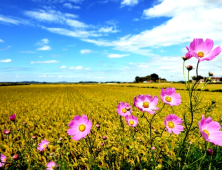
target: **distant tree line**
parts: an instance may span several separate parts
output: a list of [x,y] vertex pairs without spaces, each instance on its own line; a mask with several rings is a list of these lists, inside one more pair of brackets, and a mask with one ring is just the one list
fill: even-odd
[[137,76],[135,77],[135,81],[133,82],[140,83],[138,82],[150,81],[153,80],[151,81],[156,82],[160,79],[161,80],[165,80],[165,81],[167,80],[163,78],[163,79],[159,77],[159,75],[155,73],[153,73],[153,74],[145,76],[146,77],[141,77]]

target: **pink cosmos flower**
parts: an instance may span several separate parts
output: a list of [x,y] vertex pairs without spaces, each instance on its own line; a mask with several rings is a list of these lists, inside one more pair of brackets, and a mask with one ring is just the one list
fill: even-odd
[[58,164],[54,163],[56,162],[50,161],[51,162],[47,163],[47,169],[45,170],[53,170],[57,168],[58,166]]
[[0,159],[1,159],[0,163],[0,167],[3,167],[5,165],[6,161],[6,156],[5,155],[1,154],[1,158]]
[[206,60],[209,61],[213,59],[218,55],[221,53],[221,47],[219,46],[212,50],[214,44],[213,40],[209,39],[206,39],[204,42],[202,38],[195,38],[190,44],[189,48],[187,47],[189,54],[190,54],[196,58],[197,58],[199,62]]
[[166,130],[170,133],[174,132],[176,134],[180,134],[181,132],[182,130],[183,132],[183,127],[182,125],[178,125],[184,122],[180,119],[182,118],[180,118],[174,114],[171,114],[169,115],[165,118],[164,125],[166,126]]
[[38,144],[39,147],[38,148],[39,151],[44,151],[47,147],[49,143],[46,139],[44,140],[42,140],[41,143]]
[[199,122],[199,129],[201,134],[204,138],[206,141],[211,142],[216,145],[222,146],[222,131],[219,131],[221,127],[219,123],[215,121],[212,121],[212,118],[208,117],[209,118],[204,119],[204,115],[202,115],[202,119]]
[[132,108],[128,103],[120,102],[119,101],[119,105],[117,107],[117,112],[119,115],[124,117],[128,115],[131,115],[132,111]]
[[162,87],[161,94],[161,99],[164,103],[168,105],[173,106],[181,104],[181,97],[179,93],[176,94],[176,90],[175,88],[171,88],[169,87],[165,89],[165,92],[163,88]]
[[14,121],[16,119],[16,115],[14,114],[9,117],[10,121]]
[[141,111],[145,112],[145,111],[151,114],[155,114],[155,110],[159,110],[160,109],[156,107],[156,106],[158,102],[158,97],[156,96],[154,96],[153,100],[151,95],[139,95],[135,97],[134,98],[134,106],[135,106]]
[[129,126],[131,127],[135,127],[138,123],[138,118],[132,115],[128,116],[129,115],[125,116],[126,121]]
[[71,138],[75,140],[75,141],[79,140],[84,137],[84,138],[89,134],[92,127],[92,123],[91,121],[87,119],[87,115],[84,115],[83,113],[82,117],[78,115],[73,117],[74,121],[73,119],[69,124],[70,129],[67,130],[68,135],[74,136]]

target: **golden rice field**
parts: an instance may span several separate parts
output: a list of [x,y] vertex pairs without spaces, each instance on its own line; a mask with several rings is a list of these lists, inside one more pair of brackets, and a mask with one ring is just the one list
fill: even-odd
[[[98,164],[98,168],[103,169],[121,169],[121,161],[123,157],[129,164],[139,168],[144,162],[148,167],[152,165],[152,159],[150,159],[153,153],[160,169],[166,167],[166,162],[165,164],[162,157],[167,156],[172,160],[167,163],[169,167],[173,160],[177,161],[177,156],[173,149],[179,146],[181,138],[184,134],[177,135],[164,132],[162,137],[157,139],[154,143],[155,148],[162,148],[161,151],[150,152],[150,145],[149,136],[144,136],[144,134],[148,134],[149,130],[146,120],[143,118],[139,118],[139,123],[138,132],[135,133],[133,129],[128,127],[124,119],[125,132],[123,133],[120,125],[119,116],[116,111],[117,106],[120,101],[129,103],[133,108],[133,115],[140,117],[143,113],[133,106],[133,98],[140,94],[149,94],[153,96],[158,96],[159,100],[157,107],[161,108],[163,104],[160,98],[161,87],[174,87],[178,89],[185,89],[184,84],[127,84],[107,85],[103,84],[93,85],[70,85],[37,85],[0,87],[0,124],[1,132],[5,129],[11,129],[11,134],[7,135],[0,133],[0,153],[6,155],[9,165],[15,161],[11,159],[13,154],[24,153],[20,155],[27,163],[27,169],[38,169],[38,166],[43,169],[49,161],[53,160],[57,162],[60,160],[64,160],[68,169],[90,169],[89,162],[89,152],[84,145],[84,138],[76,142],[67,134],[68,125],[74,116],[84,114],[91,119],[93,126],[90,134],[90,138],[95,139],[95,145],[94,152],[99,156],[92,161]],[[204,92],[200,93],[203,98],[201,106],[209,105],[213,99],[216,101],[216,107],[211,111],[210,115],[214,120],[221,123],[222,115],[222,93],[218,92]],[[170,106],[166,105],[162,112],[156,115],[154,123],[152,125],[157,131],[152,131],[153,135],[158,135],[164,127],[164,119],[167,115],[172,114],[172,110]],[[186,109],[185,104],[188,104],[188,95],[186,90],[177,90],[181,95],[182,101],[181,105],[174,107],[174,113],[182,118],[182,115]],[[188,140],[192,142],[192,147],[200,150],[204,148],[205,141],[198,132],[197,127],[197,134],[191,134]],[[44,138],[50,142],[48,148],[41,154],[37,149],[38,145]],[[194,124],[198,125],[198,122],[204,113],[203,109],[200,113],[195,113]],[[222,89],[222,85],[208,85],[207,89]],[[9,121],[9,116],[16,113],[16,119],[15,124]],[[123,146],[120,141],[123,136],[125,141],[124,150],[124,157],[123,154]],[[137,88],[142,86],[156,86],[157,88]],[[96,123],[101,124],[97,134]],[[63,139],[61,143],[57,142],[61,136]],[[38,136],[36,140],[31,139],[34,135]],[[101,136],[107,136],[107,140],[103,140]],[[147,113],[144,114],[150,119],[151,115]],[[191,148],[190,155],[194,154]],[[22,124],[27,121],[27,126]],[[216,148],[221,151],[221,147]],[[136,87],[127,87],[130,85]],[[104,146],[100,145],[104,142]]]

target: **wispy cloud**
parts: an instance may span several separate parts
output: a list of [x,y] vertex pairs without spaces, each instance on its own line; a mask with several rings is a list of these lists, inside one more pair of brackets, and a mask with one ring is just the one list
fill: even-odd
[[15,19],[13,19],[9,17],[7,17],[0,15],[0,22],[3,22],[11,24],[19,25],[20,23],[20,21]]
[[21,53],[36,53],[33,51],[18,51]]
[[12,62],[12,60],[10,59],[6,59],[4,60],[0,60],[0,62]]
[[[83,68],[83,66],[79,66],[75,67],[69,67],[70,70],[82,70]],[[88,67],[87,70],[89,69]],[[86,70],[86,69],[85,68],[85,70]]]
[[127,6],[125,5],[129,6],[133,6],[137,4],[138,4],[138,0],[123,0],[121,3],[122,6]]
[[55,63],[59,63],[61,61],[53,60],[49,60],[45,61],[31,61],[31,64],[44,64]]
[[39,50],[43,51],[50,50],[51,50],[51,47],[49,46],[43,46],[43,47],[36,49]]
[[110,58],[119,58],[127,56],[129,56],[129,54],[108,54],[107,57]]
[[111,33],[115,33],[119,31],[112,27],[103,27],[99,29],[98,32]]
[[83,49],[79,51],[81,52],[79,53],[84,54],[94,53],[96,52],[88,49]]
[[4,42],[1,38],[0,41],[0,42]]
[[68,68],[67,67],[67,66],[61,66],[60,69]]
[[69,9],[80,9],[80,6],[76,6],[71,4],[72,3],[64,3],[63,6]]

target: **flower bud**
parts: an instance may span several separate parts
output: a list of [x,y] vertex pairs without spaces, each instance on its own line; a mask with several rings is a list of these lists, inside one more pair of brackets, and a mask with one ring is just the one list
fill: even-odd
[[62,141],[64,139],[61,137],[60,136],[59,141]]
[[104,143],[99,144],[102,146],[104,146]]
[[155,147],[151,147],[151,150],[155,150]]
[[105,140],[108,138],[105,136],[102,137],[104,141]]
[[135,132],[138,132],[138,129],[134,129]]
[[59,154],[55,154],[55,157],[59,156],[57,155]]
[[3,133],[7,135],[10,134],[11,131],[9,130],[4,130]]
[[50,153],[50,156],[53,156],[54,153]]
[[207,73],[210,75],[208,76],[213,76],[213,73],[211,72]]
[[23,125],[26,125],[27,123],[28,122],[23,122]]
[[100,129],[98,128],[100,128],[100,124],[96,124],[96,128]]
[[9,117],[10,121],[15,121],[16,117],[16,115],[14,114],[10,116]]
[[16,154],[14,155],[13,155],[12,159],[15,160],[16,160],[20,157]]
[[20,131],[20,128],[19,128],[16,130]]
[[191,65],[189,65],[186,67],[188,71],[192,70],[193,68],[193,66]]
[[209,155],[213,155],[213,150],[212,149],[208,149],[207,152]]
[[214,104],[217,102],[214,100],[212,100],[211,103]]
[[37,136],[32,136],[33,141],[34,140],[37,139]]

